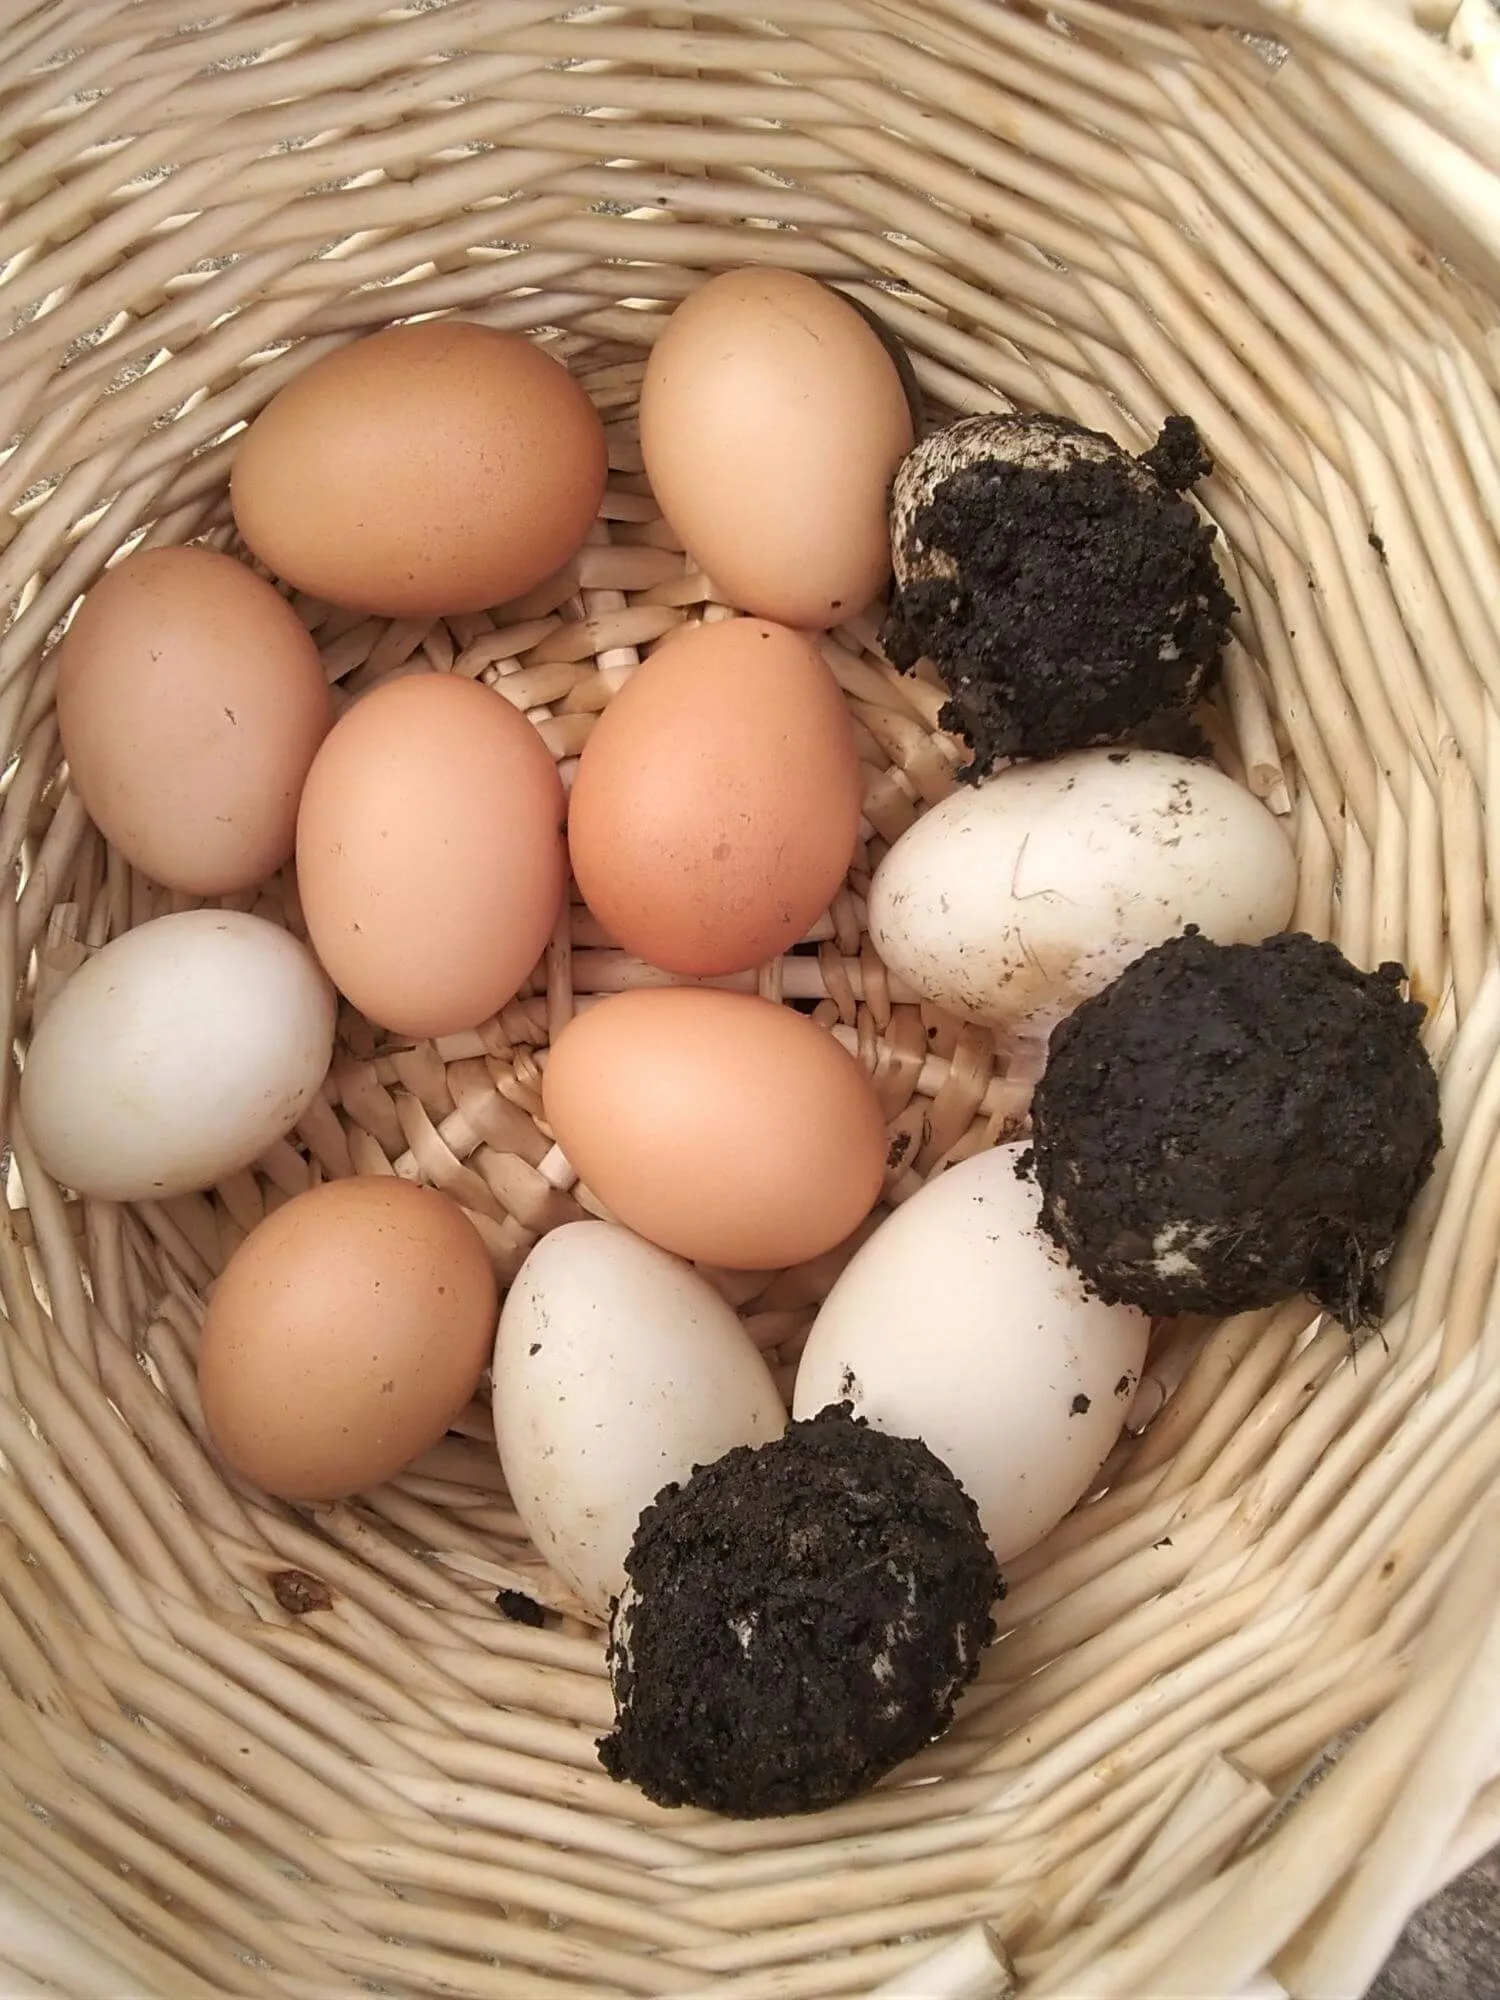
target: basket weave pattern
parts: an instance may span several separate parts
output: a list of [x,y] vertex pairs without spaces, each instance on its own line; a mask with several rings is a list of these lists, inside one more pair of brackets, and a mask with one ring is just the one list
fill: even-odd
[[[0,423],[3,791],[0,992],[11,1046],[91,948],[174,906],[98,838],[60,772],[49,645],[77,596],[125,546],[234,541],[225,492],[236,429],[308,360],[397,315],[449,311],[545,337],[604,412],[613,468],[602,518],[573,575],[493,614],[386,625],[298,599],[343,700],[403,670],[480,675],[527,711],[564,761],[645,650],[687,618],[725,616],[645,490],[632,416],[645,353],[674,303],[711,271],[758,259],[830,278],[881,311],[938,412],[1050,408],[1142,446],[1169,410],[1194,416],[1218,465],[1203,489],[1241,615],[1207,730],[1224,765],[1288,821],[1301,863],[1296,920],[1365,964],[1405,962],[1443,1069],[1446,1148],[1392,1273],[1389,1325],[1357,1353],[1306,1305],[1163,1330],[1149,1366],[1160,1410],[1110,1467],[1110,1490],[1010,1569],[1004,1631],[952,1734],[869,1798],[809,1820],[739,1826],[656,1808],[598,1771],[592,1743],[611,1715],[598,1635],[576,1619],[534,1631],[493,1608],[505,1587],[572,1609],[524,1541],[481,1409],[404,1477],[352,1504],[298,1512],[225,1480],[207,1448],[192,1367],[204,1288],[266,1209],[323,1175],[393,1171],[446,1189],[469,1209],[507,1276],[540,1233],[589,1209],[541,1123],[538,1054],[578,1005],[652,976],[571,909],[530,988],[480,1032],[412,1048],[347,1017],[329,1087],[288,1142],[211,1195],[128,1209],[64,1198],[6,1111],[11,1170],[0,1251],[0,1986],[7,1996],[455,1994],[506,2000],[638,1994],[797,2000],[890,1987],[929,2000],[999,1990],[977,1920],[1004,1940],[1028,1997],[1356,1993],[1411,1906],[1500,1834],[1500,1147],[1500,313],[1500,124],[1475,7],[1460,8],[1468,63],[1376,0],[1033,8],[987,0],[780,0],[570,13],[544,0],[226,0],[203,25],[178,0],[20,6],[0,24]],[[952,784],[962,748],[936,730],[941,691],[888,667],[869,616],[828,636],[863,754],[867,839],[814,944],[739,983],[817,1012],[874,1075],[897,1146],[891,1197],[1011,1129],[1024,1096],[987,1032],[936,1019],[891,982],[862,934],[862,895],[878,853]],[[749,1328],[787,1381],[834,1262],[731,1283]],[[1329,1744],[1356,1738],[1318,1788],[1277,1816]],[[299,926],[289,881],[237,903]],[[1272,55],[1237,29],[1292,37]]]

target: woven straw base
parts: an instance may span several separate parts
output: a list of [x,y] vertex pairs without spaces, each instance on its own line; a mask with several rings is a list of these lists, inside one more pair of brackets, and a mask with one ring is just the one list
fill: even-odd
[[[656,516],[631,424],[644,353],[673,303],[710,271],[761,258],[844,283],[905,339],[934,407],[1058,409],[1140,448],[1170,409],[1195,416],[1219,465],[1205,489],[1240,612],[1224,689],[1202,718],[1223,764],[1288,820],[1302,870],[1296,920],[1364,963],[1406,962],[1444,1072],[1445,1152],[1397,1259],[1387,1328],[1357,1351],[1306,1306],[1158,1329],[1139,1419],[1097,1499],[1011,1568],[1004,1633],[951,1734],[869,1798],[809,1820],[740,1825],[653,1807],[597,1770],[592,1742],[611,1714],[596,1632],[509,1624],[492,1599],[512,1586],[566,1609],[507,1504],[484,1411],[393,1485],[345,1507],[294,1511],[225,1480],[206,1448],[192,1370],[203,1291],[248,1228],[313,1176],[396,1171],[456,1195],[509,1275],[541,1232],[587,1211],[540,1119],[538,1052],[578,1005],[649,976],[572,908],[529,992],[478,1033],[412,1049],[347,1018],[328,1091],[285,1145],[212,1195],[128,1210],[63,1198],[7,1113],[12,1166],[0,1269],[0,1990],[9,1995],[475,1996],[714,1995],[785,2000],[889,1988],[937,2000],[1000,1990],[987,1921],[1034,1999],[1357,1993],[1412,1905],[1500,1832],[1500,1300],[1500,837],[1485,805],[1500,765],[1500,317],[1500,125],[1476,80],[1383,5],[1002,8],[992,0],[782,0],[564,15],[545,1],[227,3],[188,34],[175,0],[11,8],[0,30],[0,235],[6,503],[18,507],[1,560],[2,854],[17,889],[0,907],[0,987],[12,1043],[90,947],[177,903],[126,870],[59,779],[49,640],[81,590],[132,541],[232,543],[224,486],[237,426],[311,357],[399,314],[451,310],[550,339],[605,413],[613,468],[602,521],[572,574],[493,615],[391,626],[298,602],[345,697],[412,669],[481,675],[527,711],[564,762],[644,651],[686,618],[727,615]],[[882,847],[951,786],[960,748],[935,730],[941,691],[881,660],[870,614],[827,641],[860,734],[869,832],[847,886],[808,945],[743,984],[816,1011],[871,1070],[904,1155],[890,1197],[1011,1129],[1026,1095],[990,1035],[926,1013],[890,982],[861,932],[862,894]],[[836,1262],[725,1283],[785,1380]],[[1215,21],[1310,35],[1280,67]],[[1329,1745],[1352,1740],[1322,1784],[1282,1811]],[[290,888],[239,901],[298,926]]]

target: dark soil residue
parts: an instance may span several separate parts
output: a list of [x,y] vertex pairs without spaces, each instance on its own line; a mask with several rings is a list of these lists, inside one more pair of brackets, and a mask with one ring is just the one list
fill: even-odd
[[506,1588],[498,1593],[495,1600],[496,1607],[507,1620],[531,1627],[542,1628],[546,1623],[545,1609],[524,1593]]
[[1058,1026],[1033,1104],[1035,1167],[1043,1193],[1042,1224],[1101,1295],[1158,1314],[1240,1312],[1305,1290],[1353,1329],[1379,1317],[1382,1273],[1413,1199],[1430,1172],[1439,1141],[1438,1088],[1418,1035],[1424,1009],[1401,998],[1402,967],[1362,973],[1331,945],[1296,933],[1252,945],[1217,945],[1191,932],[1147,953]]
[[334,1602],[333,1593],[323,1580],[301,1569],[292,1568],[272,1572],[268,1580],[277,1602],[284,1610],[299,1616],[332,1609]]
[[[1137,461],[1100,434],[1054,417],[976,420],[975,439],[994,439],[993,452],[949,473],[897,533],[909,550],[884,638],[893,662],[907,671],[925,654],[941,671],[952,696],[939,720],[973,747],[966,775],[978,780],[1004,758],[1039,758],[1122,739],[1157,715],[1184,711],[1213,685],[1233,608],[1211,551],[1215,532],[1180,492],[1211,469],[1195,428],[1186,417],[1169,418],[1156,445]],[[1017,462],[1005,454],[1006,439],[1024,435],[1034,455],[1039,437],[1048,444],[1052,462]],[[1078,439],[1108,450],[1072,456]]]
[[990,1608],[1004,1589],[970,1498],[926,1445],[871,1430],[842,1404],[789,1428],[782,1439],[758,1448],[740,1447],[663,1492],[641,1518],[627,1565],[629,1587],[615,1614],[609,1657],[617,1711],[615,1731],[599,1745],[603,1767],[664,1805],[691,1804],[734,1817],[781,1815],[828,1807],[868,1787],[942,1731],[994,1632]]

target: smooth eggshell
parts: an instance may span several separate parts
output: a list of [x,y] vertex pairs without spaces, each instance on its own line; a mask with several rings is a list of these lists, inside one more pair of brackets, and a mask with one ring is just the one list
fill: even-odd
[[1150,1323],[1141,1312],[1098,1301],[1036,1226],[1039,1199],[1034,1185],[1016,1174],[1021,1145],[1008,1143],[949,1168],[896,1211],[853,1256],[818,1314],[798,1367],[793,1412],[799,1420],[844,1400],[880,1430],[922,1439],[954,1472],[975,1502],[997,1560],[1003,1562],[1037,1543],[1086,1492],[1116,1441],[1144,1366]]
[[460,1208],[446,1196],[393,1176],[342,1179],[311,1189],[271,1213],[235,1251],[210,1297],[200,1343],[199,1384],[208,1429],[220,1454],[249,1481],[284,1499],[324,1502],[366,1490],[394,1476],[438,1441],[473,1396],[492,1347],[497,1301],[496,1281],[482,1238]]
[[524,336],[463,321],[439,320],[389,327],[339,348],[293,376],[252,423],[236,454],[230,484],[235,521],[245,541],[267,566],[303,590],[348,609],[407,619],[478,611],[527,592],[573,557],[597,514],[608,470],[602,423],[584,391],[561,364]]
[[904,832],[877,867],[868,902],[870,937],[885,964],[924,997],[950,1013],[1042,1037],[1082,1000],[1100,991],[1143,952],[1194,924],[1216,942],[1258,942],[1290,921],[1296,894],[1296,862],[1289,838],[1269,809],[1213,765],[1152,751],[1091,749],[1047,762],[1012,766],[977,786],[961,786]]
[[624,1564],[641,1512],[663,1488],[738,1445],[763,1443],[781,1435],[787,1416],[769,1369],[730,1306],[693,1268],[616,1225],[591,1221],[563,1225],[536,1244],[511,1286],[501,1315],[493,1368],[495,1430],[507,1487],[532,1539],[549,1564],[593,1610],[602,1614],[624,1585]]
[[459,676],[421,673],[388,683],[360,699],[337,723],[315,759],[304,790],[297,832],[298,881],[309,937],[338,989],[374,1022],[401,1034],[422,1038],[474,1028],[510,1001],[542,955],[561,905],[566,880],[563,789],[551,756],[529,719],[495,691]]
[[576,880],[593,914],[625,949],[672,973],[724,975],[762,964],[787,950],[827,908],[850,864],[860,818],[860,768],[851,718],[833,674],[806,636],[763,620],[736,619],[690,628],[673,637],[628,679],[601,716],[583,752],[569,803],[569,845]]
[[255,1160],[294,1126],[321,1087],[332,1055],[336,996],[306,947],[279,927],[252,915],[205,908],[155,919],[111,941],[77,970],[47,1008],[33,1036],[22,1076],[20,1105],[23,1123],[41,1162],[61,1184],[109,1201],[159,1200],[212,1186]]
[[138,551],[104,574],[81,604],[59,649],[57,723],[74,784],[94,823],[131,863],[159,883],[199,896],[217,896],[260,884],[291,858],[300,790],[313,757],[334,718],[331,699],[313,638],[273,586],[228,556],[197,546]]
[[731,603],[755,615],[810,629],[825,629],[862,611],[884,586],[891,570],[886,509],[890,480],[913,441],[911,416],[898,371],[874,330],[838,293],[801,274],[762,267],[717,275],[677,308],[652,350],[641,392],[640,423],[644,462],[656,498],[694,559]]
[[881,1189],[887,1141],[880,1105],[866,1074],[830,1035],[800,1014],[757,997],[701,988],[640,989],[606,1000],[570,1021],[551,1049],[543,1079],[545,1118],[586,1185],[613,1216],[651,1241],[682,1256],[729,1268],[773,1269],[807,1260],[841,1243],[867,1215]]

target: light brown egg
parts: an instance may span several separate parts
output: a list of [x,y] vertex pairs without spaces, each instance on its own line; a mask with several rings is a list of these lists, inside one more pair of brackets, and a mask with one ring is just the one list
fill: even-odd
[[731,1269],[775,1269],[819,1255],[849,1237],[879,1197],[888,1142],[879,1102],[865,1073],[831,1036],[802,1015],[759,998],[697,987],[639,989],[605,1001],[574,1018],[557,1039],[544,1070],[544,1114],[573,1167],[617,1220],[668,1251]]
[[474,1394],[490,1354],[497,1318],[497,1285],[482,1239],[461,1209],[443,1194],[393,1177],[360,1177],[331,1182],[300,1195],[269,1215],[235,1252],[213,1290],[202,1331],[198,1372],[205,1419],[217,1451],[247,1480],[284,1500],[329,1501],[369,1489],[394,1476],[438,1441]]
[[282,388],[251,425],[236,455],[230,486],[236,522],[247,545],[276,573],[323,600],[362,612],[405,618],[477,611],[524,593],[565,564],[576,552],[599,508],[607,472],[603,426],[590,400],[564,367],[527,338],[469,322],[443,320],[393,326],[323,356]]
[[896,468],[914,441],[911,414],[899,373],[876,332],[838,293],[798,273],[761,268],[725,273],[707,282],[676,310],[653,350],[642,388],[640,418],[644,463],[656,497],[690,553],[732,604],[745,611],[803,629],[825,629],[862,611],[889,579],[888,490]]
[[134,553],[103,575],[80,605],[59,650],[57,710],[61,742],[79,796],[97,826],[134,866],[167,887],[202,896],[225,894],[261,883],[292,856],[300,791],[311,761],[333,720],[332,701],[313,640],[291,608],[266,581],[230,557],[199,547],[174,547]]
[[742,619],[689,628],[666,642],[613,697],[585,747],[569,802],[569,844],[575,876],[593,914],[625,949],[669,971],[694,975],[726,974],[765,963],[790,947],[826,908],[849,866],[860,819],[860,769],[851,719],[834,676],[808,637],[765,621]]
[[332,730],[307,777],[297,831],[298,883],[310,941],[338,990],[374,1022],[413,1039],[477,1027],[510,1001],[542,955],[561,907],[566,881],[563,788],[550,753],[528,718],[492,689],[452,674],[422,673],[386,683],[357,701]]

